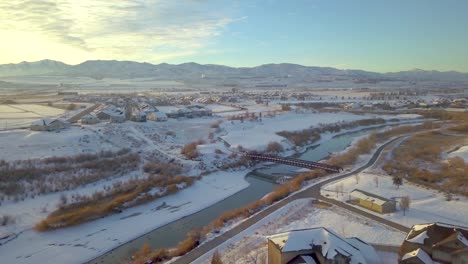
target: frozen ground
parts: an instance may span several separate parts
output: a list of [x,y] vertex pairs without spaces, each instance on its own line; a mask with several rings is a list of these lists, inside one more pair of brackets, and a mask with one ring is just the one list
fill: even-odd
[[[391,177],[374,173],[368,173],[364,172],[359,174],[358,184],[356,181],[356,177],[352,176],[342,180],[327,185],[322,188],[322,195],[345,202],[349,197],[349,192],[355,189],[363,190],[389,199],[394,198],[398,201],[403,196],[409,196],[411,200],[410,208],[404,216],[402,210],[398,210],[393,213],[383,215],[369,211],[361,207],[355,206],[358,208],[375,214],[379,216],[406,226],[410,227],[415,224],[431,222],[441,222],[464,226],[468,226],[468,199],[465,197],[456,197],[451,201],[447,201],[445,195],[434,190],[418,186],[405,181],[405,183],[397,189],[393,184]],[[340,189],[339,186],[343,186],[343,193],[336,193],[336,188]],[[378,178],[378,187],[374,180]]]
[[251,263],[253,257],[260,256],[266,252],[266,236],[286,231],[300,229],[319,227],[325,227],[334,231],[344,237],[357,237],[369,243],[374,243],[394,245],[399,245],[404,240],[405,234],[370,220],[351,214],[346,211],[336,207],[329,207],[320,203],[315,203],[310,199],[301,199],[290,203],[266,217],[249,228],[240,233],[204,255],[193,263],[210,263],[210,259],[212,255],[216,250],[222,255],[224,260],[228,263]]
[[[16,230],[17,237],[8,242],[4,239],[0,241],[4,245],[0,245],[0,254],[2,263],[82,263],[99,255],[125,242],[148,232],[158,227],[200,210],[217,202],[247,187],[248,183],[243,179],[247,171],[228,172],[211,174],[196,182],[191,188],[185,189],[174,195],[167,196],[147,204],[129,209],[122,213],[77,226],[45,233],[38,233],[30,229]],[[27,226],[37,221],[46,214],[41,211],[41,201],[28,200],[17,204],[14,206],[23,209],[19,215],[21,226]],[[50,195],[50,197],[44,197],[51,204],[58,203],[58,195]],[[11,213],[11,208],[3,205],[0,209],[0,213]],[[165,202],[170,208],[156,209],[159,205]],[[4,228],[0,232],[4,235],[11,231]]]

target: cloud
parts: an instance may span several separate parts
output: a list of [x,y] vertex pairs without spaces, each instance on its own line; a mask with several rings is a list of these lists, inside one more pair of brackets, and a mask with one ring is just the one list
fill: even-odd
[[[238,20],[231,17],[230,13],[215,9],[222,0],[186,0],[176,1],[154,0],[35,0],[0,0],[0,31],[1,35],[16,36],[21,35],[21,38],[11,37],[7,39],[2,38],[3,43],[1,47],[8,47],[12,49],[21,41],[30,40],[30,48],[39,52],[46,52],[51,54],[40,54],[44,57],[62,57],[64,61],[72,60],[70,54],[58,54],[59,51],[74,51],[82,57],[101,59],[126,59],[156,62],[162,59],[166,59],[194,54],[203,50],[213,39],[224,31],[227,25]],[[62,48],[54,50],[46,46],[54,47],[61,46]],[[73,60],[78,59],[75,55]]]

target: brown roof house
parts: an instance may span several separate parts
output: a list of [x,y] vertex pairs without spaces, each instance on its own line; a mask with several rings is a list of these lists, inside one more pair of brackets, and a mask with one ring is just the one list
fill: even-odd
[[373,264],[382,263],[373,247],[358,238],[343,238],[336,234],[332,231],[322,227],[316,228],[290,231],[273,235],[267,237],[268,243],[268,264],[297,264],[301,263],[310,264],[332,264],[336,263],[343,264],[359,263],[364,264]]
[[462,227],[440,223],[429,223],[431,224],[414,225],[408,234],[400,249],[399,255],[400,263],[407,264],[420,264],[445,263],[464,264],[468,263],[468,230],[466,227]]

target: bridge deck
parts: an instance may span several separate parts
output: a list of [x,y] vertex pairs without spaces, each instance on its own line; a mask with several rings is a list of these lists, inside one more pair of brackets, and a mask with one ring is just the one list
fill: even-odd
[[282,164],[289,165],[306,168],[311,169],[322,169],[331,172],[339,173],[342,169],[342,168],[321,163],[316,162],[297,159],[270,155],[263,154],[249,153],[244,154],[251,159],[266,161],[274,162]]

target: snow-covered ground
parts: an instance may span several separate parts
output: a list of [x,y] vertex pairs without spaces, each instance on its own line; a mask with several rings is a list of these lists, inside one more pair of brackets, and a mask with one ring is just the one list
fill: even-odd
[[450,153],[448,156],[449,158],[456,157],[460,157],[466,161],[464,162],[468,162],[468,145],[466,145],[461,147],[455,151]]
[[62,109],[41,105],[33,104],[15,104],[13,105],[0,105],[0,130],[4,130],[9,129],[29,126],[31,122],[40,118],[47,117],[57,117],[65,113],[66,111]]
[[[418,186],[405,181],[405,183],[397,189],[394,184],[391,177],[379,174],[367,172],[359,173],[359,178],[357,182],[355,175],[341,180],[337,181],[327,185],[322,188],[322,195],[344,202],[349,199],[349,192],[355,189],[363,190],[388,199],[395,198],[398,202],[401,196],[409,196],[411,200],[410,208],[404,216],[402,210],[397,210],[396,212],[382,215],[357,206],[356,207],[392,221],[410,227],[415,224],[431,222],[441,222],[464,226],[468,226],[468,198],[462,196],[453,198],[451,201],[447,201],[446,196],[434,190]],[[336,190],[340,190],[340,186],[343,186],[343,193],[337,195]],[[376,178],[379,182],[377,187]]]
[[[126,210],[121,214],[117,214],[77,226],[45,233],[38,233],[31,229],[15,230],[20,235],[10,241],[1,240],[0,253],[2,263],[82,263],[95,257],[117,246],[163,225],[200,210],[213,204],[249,186],[244,178],[247,171],[238,171],[236,172],[219,172],[205,176],[191,187],[183,190],[176,194],[161,198],[153,202]],[[21,208],[17,227],[24,227],[29,226],[46,215],[41,208],[44,201],[29,199],[14,205],[0,207],[0,215],[7,213],[12,213],[13,208]],[[48,200],[50,205],[57,204],[59,197],[58,193],[39,198]],[[0,233],[4,235],[12,231],[2,227]],[[168,208],[156,209],[163,203],[167,204]]]
[[27,130],[16,130],[0,132],[0,153],[5,153],[0,156],[0,160],[21,160],[54,156],[65,156],[76,155],[82,153],[94,153],[103,150],[116,150],[117,148],[105,140],[99,135],[90,130],[77,127],[72,127],[58,132],[39,132]]
[[273,118],[265,118],[260,122],[245,122],[241,123],[240,121],[226,122],[222,124],[222,127],[228,131],[228,134],[221,137],[226,141],[234,146],[240,145],[248,149],[257,149],[262,150],[272,141],[280,142],[285,139],[275,133],[282,131],[293,131],[305,129],[322,124],[328,124],[343,121],[350,122],[356,120],[370,118],[369,116],[352,114],[342,112],[344,113],[289,113],[281,114]]
[[[58,132],[32,132],[28,130],[19,130],[0,132],[0,159],[9,160],[41,158],[52,156],[65,156],[80,153],[94,153],[103,150],[117,150],[123,148],[129,148],[135,152],[141,153],[143,157],[157,156],[167,159],[175,158],[183,164],[187,175],[197,175],[198,171],[193,167],[198,162],[183,159],[180,150],[183,145],[199,139],[205,140],[205,144],[198,147],[202,155],[201,160],[210,165],[215,159],[214,151],[220,149],[228,156],[229,152],[222,141],[216,140],[218,136],[239,140],[244,144],[263,148],[271,141],[268,137],[279,137],[274,132],[284,130],[299,130],[318,124],[378,117],[373,115],[357,115],[346,113],[280,113],[274,118],[263,118],[262,123],[245,120],[244,123],[224,121],[219,129],[210,127],[223,118],[213,117],[175,120],[170,118],[168,122],[151,122],[141,123],[129,122],[114,124],[104,122],[94,125],[75,126]],[[200,210],[241,190],[249,185],[244,178],[248,171],[241,170],[233,172],[219,172],[210,174],[197,181],[193,186],[178,193],[147,204],[126,210],[121,214],[107,217],[78,226],[45,233],[37,233],[30,228],[55,208],[61,194],[90,193],[99,190],[115,181],[138,175],[139,171],[108,181],[97,182],[71,191],[39,196],[15,203],[8,201],[0,205],[0,214],[12,214],[17,218],[16,223],[0,229],[2,235],[15,233],[20,235],[9,242],[0,245],[0,254],[7,262],[24,263],[79,263],[97,256],[129,240],[165,224]],[[177,210],[153,210],[164,202],[170,206],[177,207]],[[215,133],[214,140],[207,137],[211,133]],[[387,118],[399,118],[396,116],[388,116]]]
[[228,263],[251,263],[251,257],[260,256],[266,252],[266,236],[291,230],[319,227],[325,227],[334,231],[344,237],[357,237],[369,243],[373,243],[393,245],[400,245],[406,234],[375,222],[350,213],[335,206],[329,207],[320,203],[316,203],[311,199],[299,199],[279,209],[250,227],[199,258],[193,263],[210,263],[211,256],[217,250]]

